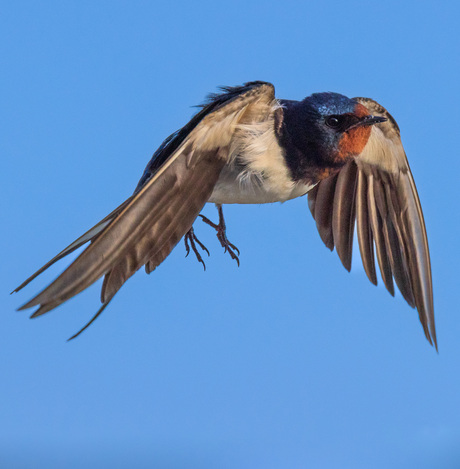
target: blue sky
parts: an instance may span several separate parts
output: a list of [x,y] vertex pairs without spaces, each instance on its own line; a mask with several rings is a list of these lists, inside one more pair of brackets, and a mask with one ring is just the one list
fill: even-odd
[[[11,468],[252,468],[458,468],[460,464],[460,322],[458,302],[459,224],[458,207],[459,8],[458,2],[292,2],[156,2],[20,1],[3,4],[1,17],[0,132],[2,207],[1,331],[0,396],[0,466]],[[206,273],[179,245],[163,265],[148,277],[141,271],[127,283],[97,322],[76,341],[66,342],[98,309],[100,283],[41,319],[29,321],[26,313],[13,311],[65,268],[67,259],[18,294],[7,294],[30,274],[125,199],[134,188],[150,156],[165,137],[188,121],[198,104],[219,85],[234,85],[255,79],[274,82],[278,98],[301,99],[315,91],[331,91],[374,98],[386,106],[398,121],[424,210],[432,257],[439,355],[427,344],[416,314],[399,296],[392,298],[383,287],[370,285],[357,259],[350,275],[322,244],[304,198],[283,204],[225,207],[229,238],[241,249],[241,268],[223,253],[212,231],[200,222],[195,230],[211,251]],[[213,206],[203,212],[215,219]]]

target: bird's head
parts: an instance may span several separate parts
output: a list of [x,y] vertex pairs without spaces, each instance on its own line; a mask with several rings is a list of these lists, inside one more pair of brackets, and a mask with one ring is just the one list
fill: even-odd
[[284,115],[284,122],[287,126],[291,142],[300,150],[311,158],[320,166],[329,167],[343,164],[352,157],[360,154],[364,148],[369,138],[372,125],[386,121],[384,117],[371,115],[366,107],[354,100],[337,93],[329,92],[325,93],[316,93],[293,105],[289,106]]

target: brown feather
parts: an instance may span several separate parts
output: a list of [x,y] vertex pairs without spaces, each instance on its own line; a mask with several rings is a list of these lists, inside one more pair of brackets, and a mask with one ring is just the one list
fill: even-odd
[[111,222],[131,199],[130,197],[103,219],[67,247],[38,270],[13,291],[10,293],[14,293],[19,291],[38,276],[58,261],[93,239]]
[[384,186],[388,212],[388,217],[386,222],[387,226],[385,233],[388,238],[388,245],[391,252],[392,271],[396,283],[403,296],[410,306],[415,307],[415,301],[407,263],[408,256],[407,249],[407,243],[402,234],[399,224],[399,220],[398,213],[400,213],[399,205],[394,195],[394,191],[391,191],[389,183]]
[[314,219],[315,219],[316,200],[318,192],[319,184],[317,184],[309,191],[307,195],[308,205],[311,213]]
[[345,268],[349,271],[351,270],[353,239],[355,220],[355,196],[357,181],[357,168],[355,162],[350,162],[345,165],[339,173],[336,186],[332,210],[332,227],[334,243],[338,254]]
[[[429,250],[424,219],[418,194],[400,138],[399,128],[391,115],[379,104],[369,98],[354,98],[368,108],[371,114],[386,117],[388,121],[373,127],[370,139],[365,149],[356,159],[360,170],[378,175],[381,186],[376,192],[379,211],[386,214],[382,231],[394,278],[406,301],[417,308],[422,326],[428,341],[437,347],[434,313],[431,268]],[[382,242],[375,241],[381,246],[381,255],[383,251]]]
[[[190,228],[209,197],[224,163],[214,155],[210,155],[207,159],[202,160],[181,184],[178,182],[168,190],[169,198],[152,207],[151,212],[152,220],[147,230],[140,239],[136,241],[132,249],[124,254],[115,266],[106,275],[101,295],[101,302],[108,302],[127,279],[146,263],[151,264],[151,258],[161,251],[163,255],[157,265],[165,259],[183,236]],[[214,158],[221,163],[210,165],[208,161]],[[181,168],[182,172],[186,168]]]
[[332,226],[332,217],[333,213],[331,209],[333,205],[335,189],[337,181],[338,174],[334,174],[328,178],[321,181],[318,185],[318,191],[315,200],[315,213],[314,217],[316,221],[317,228],[321,238],[326,246],[332,251],[334,247],[334,240]]
[[369,219],[367,197],[367,179],[363,171],[359,171],[358,176],[358,185],[356,199],[358,241],[364,269],[370,281],[375,285],[377,285],[377,279],[375,265],[374,246],[372,232],[370,228]]
[[[104,229],[103,236],[98,236],[84,252],[48,287],[24,306],[26,308],[40,304],[41,308],[33,315],[42,314],[50,309],[46,305],[51,303],[55,307],[82,291],[111,269],[125,257],[126,271],[133,272],[138,262],[147,263],[145,247],[140,243],[146,232],[157,222],[158,212],[167,212],[165,205],[172,199],[181,200],[182,205],[186,200],[188,195],[179,189],[183,187],[190,190],[192,184],[196,181],[196,177],[190,177],[189,171],[185,168],[188,155],[181,154],[174,163],[165,168],[157,177],[148,182],[144,188],[133,196],[132,200],[111,224]],[[220,170],[224,163],[217,158],[211,165],[208,158],[203,158],[206,163],[211,166],[216,165]],[[210,175],[211,184],[215,184],[219,173],[213,169]],[[202,208],[210,194],[200,201]],[[187,176],[192,182],[187,184]],[[179,190],[180,196],[174,195]],[[104,293],[103,298],[108,298]]]
[[424,222],[419,202],[414,191],[415,187],[412,178],[403,178],[402,181],[401,199],[406,199],[405,209],[402,215],[403,222],[408,239],[409,257],[409,267],[415,301],[419,314],[419,318],[429,341],[432,336],[435,346],[437,347],[433,309],[433,297],[431,285],[431,270],[426,233],[424,229]]
[[391,269],[386,249],[384,237],[383,233],[382,220],[377,207],[374,182],[374,177],[371,173],[368,177],[368,201],[369,217],[371,224],[371,229],[375,243],[377,258],[383,282],[392,296],[394,296],[394,288]]

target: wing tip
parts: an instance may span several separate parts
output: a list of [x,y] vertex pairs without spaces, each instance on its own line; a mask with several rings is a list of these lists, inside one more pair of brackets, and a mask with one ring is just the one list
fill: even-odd
[[40,301],[36,301],[38,294],[37,296],[33,298],[24,304],[17,308],[17,311],[21,311],[40,305]]
[[419,319],[423,329],[426,338],[432,347],[433,345],[438,355],[439,353],[434,315],[433,308],[426,310],[423,304],[420,308],[416,307],[419,314]]
[[350,253],[346,252],[339,252],[338,248],[337,250],[337,253],[344,268],[349,272],[351,272],[352,263],[352,259],[351,252]]
[[378,281],[377,276],[375,270],[373,271],[368,272],[365,267],[365,271],[367,276],[369,280],[374,286],[378,286]]
[[40,304],[39,308],[33,313],[31,314],[30,318],[33,319],[42,315],[48,312],[58,306],[59,306],[60,303],[51,302],[51,303]]
[[425,335],[430,345],[434,347],[437,353],[438,355],[439,353],[438,345],[437,341],[436,332],[433,328],[428,329],[428,327],[426,331],[425,329]]

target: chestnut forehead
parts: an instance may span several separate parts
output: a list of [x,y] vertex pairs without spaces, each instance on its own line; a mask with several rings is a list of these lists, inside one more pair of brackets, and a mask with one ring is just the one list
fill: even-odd
[[368,109],[363,105],[359,103],[356,103],[354,110],[354,114],[359,117],[362,117],[370,115],[370,113]]

